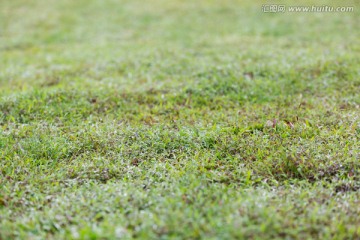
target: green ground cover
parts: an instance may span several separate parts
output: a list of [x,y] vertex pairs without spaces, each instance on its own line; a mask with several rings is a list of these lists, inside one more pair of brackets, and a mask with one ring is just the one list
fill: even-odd
[[[330,3],[356,7],[353,13],[298,13],[268,14],[261,11],[262,1],[180,1],[48,0],[2,0],[0,7],[0,239],[114,239],[118,238],[241,239],[360,239],[360,231],[360,7],[357,1],[332,1]],[[327,1],[302,1],[307,4],[321,4]]]

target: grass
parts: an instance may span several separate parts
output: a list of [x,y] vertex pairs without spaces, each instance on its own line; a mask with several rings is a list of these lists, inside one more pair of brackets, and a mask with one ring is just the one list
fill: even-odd
[[[360,239],[360,59],[359,3],[345,0],[340,4],[355,6],[354,13],[299,13],[267,14],[261,12],[262,1],[148,1],[73,1],[7,0],[0,3],[0,239],[114,239],[121,238],[166,239],[170,238],[189,239]],[[305,4],[318,4],[326,2],[309,1]]]

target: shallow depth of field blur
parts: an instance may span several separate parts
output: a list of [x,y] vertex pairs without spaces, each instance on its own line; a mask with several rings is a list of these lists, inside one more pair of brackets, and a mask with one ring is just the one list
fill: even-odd
[[[360,239],[360,6],[358,1],[277,1],[153,0],[149,1],[133,0],[0,0],[0,239],[166,239],[170,238],[187,239]],[[308,6],[319,5],[353,6],[355,11],[344,13],[264,13],[261,6],[271,3]]]

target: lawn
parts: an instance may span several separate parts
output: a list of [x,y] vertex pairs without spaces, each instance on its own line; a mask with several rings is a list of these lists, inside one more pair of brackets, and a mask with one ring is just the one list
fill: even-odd
[[[143,1],[139,0],[1,0],[0,5],[0,239],[312,239],[360,239],[360,5],[358,1],[300,1],[305,5],[324,3],[345,6],[354,6],[354,12],[340,13],[263,13],[262,6],[266,1],[164,0]],[[295,1],[286,0],[286,4],[300,5]]]

